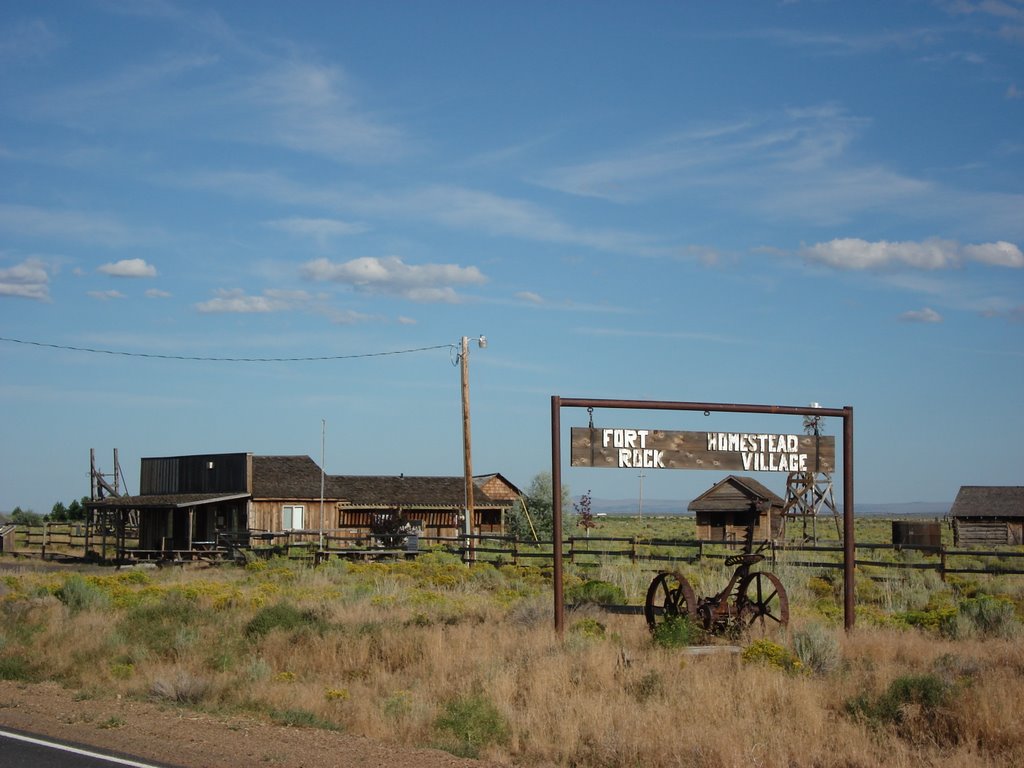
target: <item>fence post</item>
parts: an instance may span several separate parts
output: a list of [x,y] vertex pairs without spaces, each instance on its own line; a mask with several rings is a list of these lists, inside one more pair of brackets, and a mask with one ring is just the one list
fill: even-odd
[[703,547],[704,543],[703,540],[698,540],[698,547],[697,560],[698,564],[702,564],[703,554]]
[[631,563],[636,563],[638,558],[637,549],[637,539],[635,535],[630,538],[631,550]]
[[943,545],[940,548],[940,564],[939,568],[940,572],[940,578],[944,583],[946,579],[946,569],[947,565],[946,558],[946,549]]

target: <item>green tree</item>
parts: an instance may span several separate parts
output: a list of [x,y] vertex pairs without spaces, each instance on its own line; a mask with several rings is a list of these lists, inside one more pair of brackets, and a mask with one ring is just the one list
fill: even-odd
[[20,506],[15,507],[10,516],[10,522],[17,525],[26,525],[39,526],[43,521],[42,516],[30,510],[22,510]]
[[67,507],[62,502],[58,501],[53,506],[50,513],[47,517],[48,521],[59,522],[63,522],[68,519],[67,512]]
[[[541,472],[534,477],[523,498],[525,509],[518,506],[506,517],[506,529],[510,536],[521,539],[532,539],[534,529],[540,541],[548,541],[552,540],[553,510],[553,491],[551,472]],[[566,513],[569,509],[570,499],[568,487],[563,484],[561,491],[563,518],[563,536],[566,526]],[[530,520],[534,526],[531,531]]]
[[71,501],[67,508],[66,517],[67,521],[84,521],[86,518],[86,510],[84,504],[90,500],[86,495],[80,501],[76,499]]

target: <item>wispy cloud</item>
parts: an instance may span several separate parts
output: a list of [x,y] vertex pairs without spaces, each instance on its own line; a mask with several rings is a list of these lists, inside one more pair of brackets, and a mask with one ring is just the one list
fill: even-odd
[[455,264],[441,264],[409,265],[396,256],[382,258],[363,257],[336,264],[326,259],[317,259],[304,264],[301,271],[304,276],[315,281],[340,283],[363,291],[401,296],[414,301],[456,303],[461,299],[455,287],[470,285],[479,285],[486,282],[486,278],[476,266],[463,267]]
[[113,289],[101,291],[98,290],[88,291],[87,295],[95,299],[102,301],[117,300],[126,298],[126,295],[117,290]]
[[98,271],[109,276],[127,278],[151,278],[157,276],[157,271],[155,267],[147,263],[144,259],[138,258],[126,259],[111,263],[104,264],[99,267]]
[[57,210],[17,204],[0,204],[0,231],[45,239],[72,240],[117,247],[134,244],[155,238],[155,233],[138,229],[127,225],[115,217],[101,213],[70,210]]
[[160,299],[166,298],[170,298],[172,294],[166,291],[159,289],[152,288],[145,291],[145,296],[149,298]]
[[940,314],[931,308],[926,307],[919,310],[915,310],[904,312],[900,317],[900,321],[911,323],[938,323],[942,322],[942,318]]
[[50,277],[49,268],[42,260],[35,258],[30,258],[12,267],[0,268],[0,296],[6,296],[23,298],[46,302],[50,300],[49,287]]
[[294,235],[311,238],[323,247],[331,238],[359,234],[367,231],[367,226],[359,223],[354,223],[328,218],[314,218],[290,217],[290,218],[271,220],[266,223],[268,227]]
[[9,64],[34,64],[44,59],[59,46],[59,39],[43,19],[27,19],[15,23],[0,30],[0,60]]
[[881,269],[891,267],[905,267],[924,270],[938,270],[956,267],[968,261],[1011,268],[1024,268],[1024,254],[1018,246],[1004,241],[973,245],[962,245],[952,240],[932,239],[919,242],[908,241],[900,242],[877,241],[871,242],[855,238],[841,238],[803,248],[800,253],[806,260],[843,270]]

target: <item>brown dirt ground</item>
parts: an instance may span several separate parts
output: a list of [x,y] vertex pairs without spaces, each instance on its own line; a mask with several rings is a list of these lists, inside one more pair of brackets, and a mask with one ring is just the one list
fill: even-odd
[[351,735],[318,729],[286,727],[243,716],[220,716],[165,706],[150,702],[120,698],[78,699],[75,693],[55,683],[30,684],[0,680],[0,727],[22,731],[185,768],[232,768],[262,766],[269,768],[328,768],[335,766],[356,766],[366,768],[491,768],[497,764],[459,758],[439,750],[398,747]]

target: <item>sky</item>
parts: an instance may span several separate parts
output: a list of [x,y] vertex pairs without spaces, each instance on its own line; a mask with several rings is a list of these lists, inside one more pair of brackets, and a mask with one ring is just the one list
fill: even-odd
[[[108,473],[117,448],[128,492],[137,492],[140,458],[205,453],[308,454],[333,475],[462,475],[463,459],[459,345],[469,337],[469,379],[473,472],[502,474],[524,490],[551,465],[551,397],[854,408],[855,500],[863,503],[947,502],[962,485],[1021,485],[1024,477],[1024,3],[1019,0],[907,0],[903,2],[302,2],[177,2],[170,0],[6,1],[0,9],[0,508],[49,509],[89,493],[89,449]],[[572,426],[793,434],[803,431],[798,416],[566,409],[561,413],[564,481],[576,497],[692,499],[723,478],[712,471],[568,468],[568,434]],[[754,478],[783,494],[786,474],[761,472]],[[825,434],[842,435],[839,420],[825,420]]]

